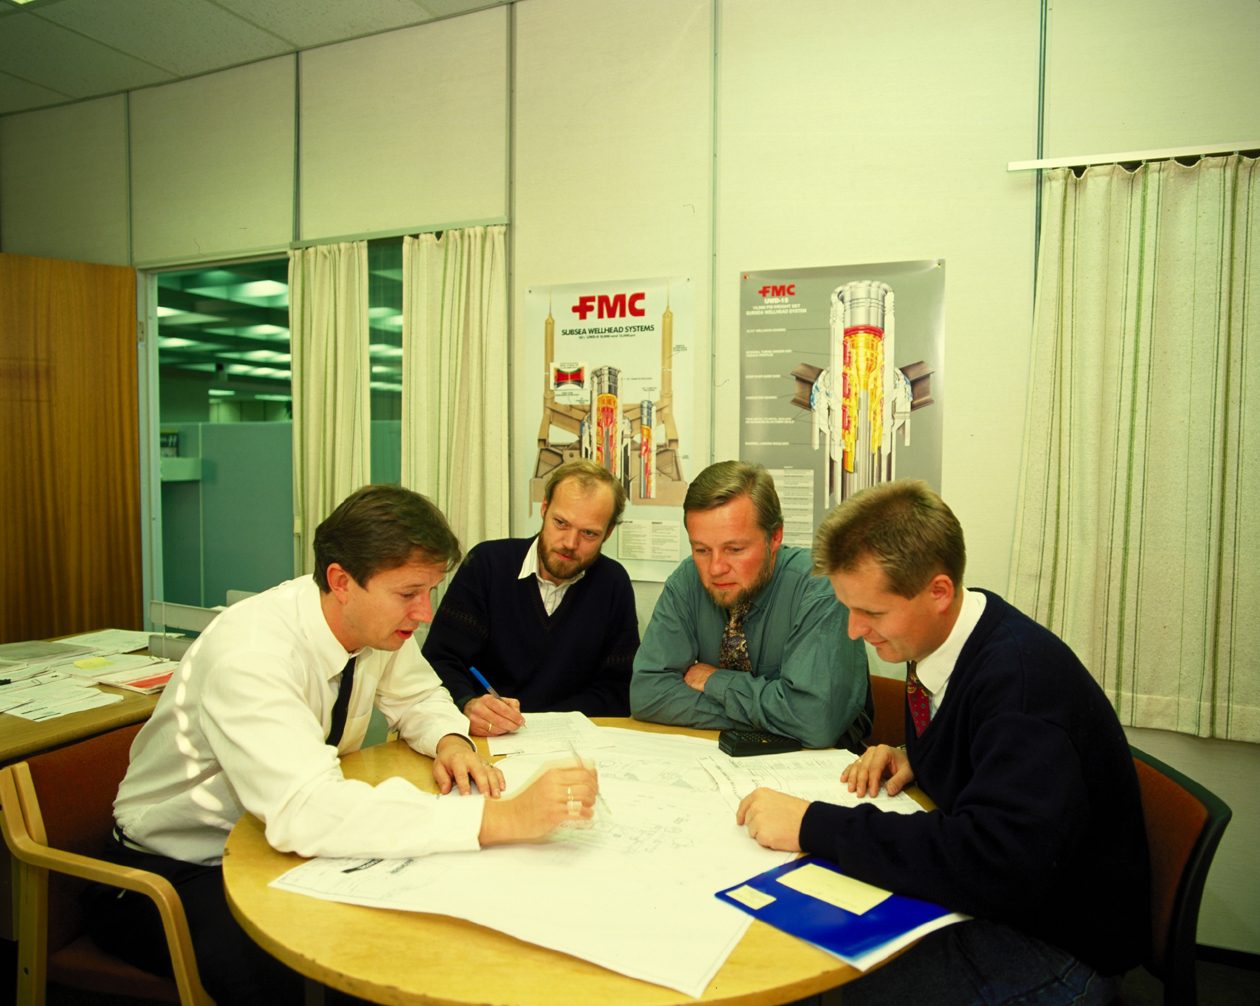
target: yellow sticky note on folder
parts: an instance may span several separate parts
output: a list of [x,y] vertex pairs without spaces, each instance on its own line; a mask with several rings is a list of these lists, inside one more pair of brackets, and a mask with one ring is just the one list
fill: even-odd
[[810,863],[777,878],[777,882],[799,892],[855,914],[863,914],[876,906],[890,896],[891,892],[834,872],[816,864]]

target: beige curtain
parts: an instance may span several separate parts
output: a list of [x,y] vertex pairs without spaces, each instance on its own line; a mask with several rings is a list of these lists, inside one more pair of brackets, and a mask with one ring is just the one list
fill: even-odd
[[506,536],[509,518],[508,454],[508,374],[506,229],[502,226],[468,228],[404,238],[402,456],[401,483],[427,495],[444,512],[465,548],[485,539]]
[[368,481],[370,464],[370,387],[367,242],[356,242],[303,248],[291,251],[289,271],[291,342],[292,347],[295,574],[313,571],[313,538],[315,528],[347,495]]
[[1131,172],[1117,165],[1089,169],[1078,179],[1069,168],[1047,172],[1036,298],[1033,369],[1010,592],[1014,601],[1068,641],[1101,683],[1125,724],[1235,740],[1260,741],[1260,524],[1253,509],[1260,500],[1260,173],[1255,158],[1207,157],[1189,167],[1173,161],[1148,163]]

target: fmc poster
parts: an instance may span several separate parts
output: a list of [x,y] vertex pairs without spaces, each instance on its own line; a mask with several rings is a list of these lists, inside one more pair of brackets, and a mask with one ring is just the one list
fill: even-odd
[[657,569],[637,567],[633,575],[654,579],[667,575],[680,556],[680,508],[695,467],[693,456],[693,284],[685,276],[529,287],[526,300],[526,329],[532,373],[520,413],[534,438],[517,440],[533,459],[528,501],[534,514],[550,472],[561,463],[578,458],[591,458],[616,476],[627,492],[626,516],[609,552],[622,559],[662,564]]
[[741,458],[766,465],[774,474],[785,517],[784,543],[810,546],[814,528],[829,509],[863,487],[902,477],[922,478],[939,490],[944,377],[942,368],[944,261],[921,261],[742,272],[740,288],[741,348]]

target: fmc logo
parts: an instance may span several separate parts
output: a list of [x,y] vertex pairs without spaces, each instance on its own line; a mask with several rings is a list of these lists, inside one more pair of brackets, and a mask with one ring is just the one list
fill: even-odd
[[764,285],[758,289],[758,293],[763,299],[769,297],[790,297],[796,295],[795,287],[794,283],[783,285]]
[[582,295],[570,310],[584,322],[593,310],[597,319],[636,317],[644,317],[646,312],[642,305],[646,297],[646,292],[637,292],[629,294],[603,295]]

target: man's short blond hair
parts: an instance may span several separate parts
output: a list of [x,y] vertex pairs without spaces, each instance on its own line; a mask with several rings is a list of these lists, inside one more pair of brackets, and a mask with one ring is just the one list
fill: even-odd
[[908,598],[918,595],[937,574],[945,573],[961,591],[966,559],[963,533],[957,518],[936,492],[920,480],[900,480],[863,489],[830,511],[816,530],[813,551],[814,572],[821,575],[853,571],[869,556],[885,571],[890,592]]
[[688,488],[683,505],[684,513],[714,509],[742,496],[748,496],[752,502],[757,516],[758,525],[768,537],[784,525],[780,503],[772,476],[763,466],[735,460],[713,463],[697,475]]

